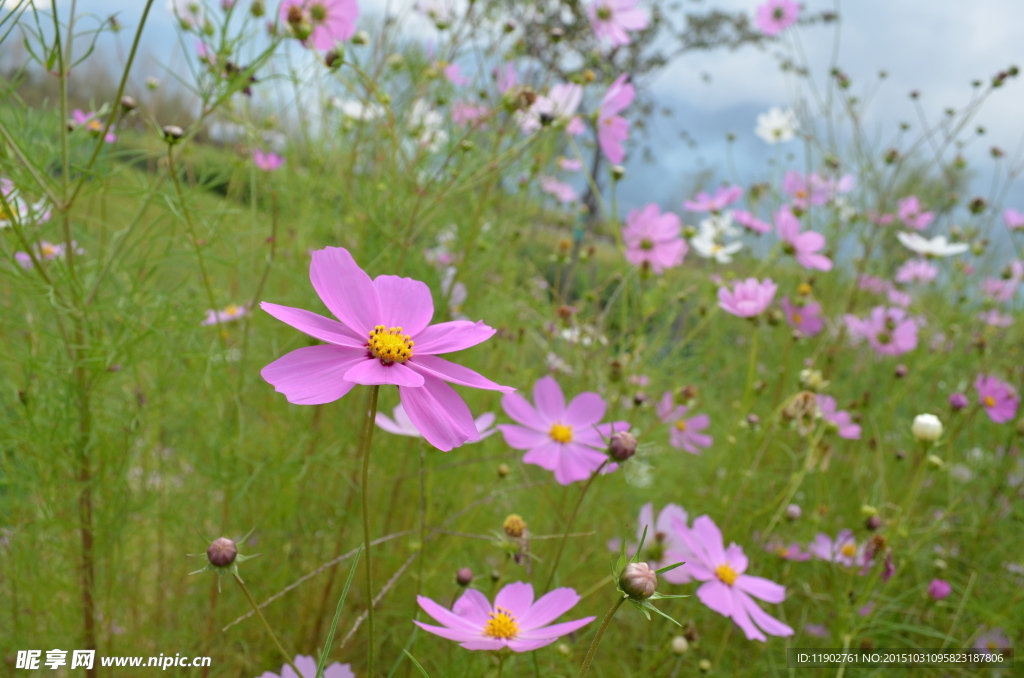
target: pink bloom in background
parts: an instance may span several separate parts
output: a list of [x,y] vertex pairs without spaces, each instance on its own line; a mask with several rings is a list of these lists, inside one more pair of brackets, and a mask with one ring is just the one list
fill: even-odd
[[813,301],[808,301],[801,305],[791,305],[789,298],[785,297],[782,302],[783,309],[788,323],[795,329],[805,336],[815,336],[824,329],[824,320],[820,303]]
[[889,302],[895,306],[903,308],[909,307],[912,301],[912,297],[908,294],[890,285],[886,290],[886,296]]
[[979,313],[979,320],[988,325],[995,327],[1008,327],[1013,324],[1013,317],[1010,315],[1000,313],[998,310],[992,309],[990,310]]
[[952,393],[949,397],[949,403],[952,409],[956,410],[960,410],[965,408],[969,405],[969,401],[966,395],[958,392],[956,393]]
[[766,35],[774,37],[797,21],[799,10],[799,4],[793,0],[769,0],[764,4],[757,7],[754,24]]
[[824,271],[830,271],[832,267],[832,262],[828,257],[818,253],[826,244],[825,237],[819,233],[811,231],[801,233],[799,220],[789,210],[784,208],[778,211],[775,216],[776,230],[778,237],[784,242],[786,251],[794,255],[797,261],[805,268]]
[[[302,674],[298,676],[290,665],[285,664],[279,673],[265,672],[256,678],[316,678],[317,672],[317,661],[311,656],[299,655],[294,658],[293,662]],[[355,678],[355,674],[351,669],[351,665],[335,662],[324,667],[323,678]]]
[[727,287],[720,287],[717,294],[720,307],[731,314],[744,318],[754,317],[764,312],[771,303],[777,290],[777,286],[770,278],[760,282],[754,278],[747,278],[746,280],[736,283],[732,290]]
[[355,385],[397,385],[404,410],[429,443],[445,452],[480,437],[465,401],[445,382],[506,393],[515,390],[492,382],[469,369],[436,356],[480,344],[496,332],[481,322],[455,321],[428,326],[433,316],[433,301],[429,287],[421,281],[384,274],[372,280],[344,248],[330,247],[313,252],[309,275],[315,291],[340,322],[303,310],[262,301],[261,307],[272,316],[327,344],[299,348],[266,366],[260,374],[293,404],[324,404],[345,396]]
[[1003,215],[1003,219],[1007,228],[1012,229],[1019,229],[1024,228],[1024,213],[1012,208],[1004,210]]
[[443,69],[443,73],[448,81],[457,86],[464,86],[469,84],[470,80],[463,75],[459,64],[447,64]]
[[289,18],[298,14],[313,30],[303,41],[303,45],[320,50],[329,50],[338,42],[348,40],[355,32],[359,9],[357,0],[284,0],[280,6],[279,19],[282,25],[290,25]]
[[517,119],[523,132],[527,134],[531,134],[539,130],[546,124],[557,122],[567,123],[572,117],[582,101],[583,91],[582,86],[570,83],[552,86],[546,95],[539,95],[527,111],[517,114]]
[[887,282],[883,279],[865,274],[862,274],[858,280],[859,289],[871,292],[877,294],[881,294],[885,292],[887,288]]
[[861,435],[861,427],[853,422],[850,414],[846,411],[838,410],[836,402],[834,398],[820,393],[817,397],[818,407],[823,419],[830,424],[835,426],[840,437],[853,440],[860,439]]
[[565,171],[574,172],[580,171],[583,167],[583,162],[579,159],[571,159],[563,157],[558,157],[557,164],[559,168]]
[[742,187],[738,186],[720,186],[715,191],[714,195],[709,195],[706,191],[699,192],[693,200],[684,202],[684,208],[693,212],[718,212],[736,202],[742,197],[743,191]]
[[235,321],[249,314],[249,308],[244,305],[238,305],[230,304],[222,310],[210,309],[206,311],[206,317],[201,323],[202,326],[207,326]]
[[31,256],[25,252],[17,251],[14,255],[15,261],[23,268],[27,270],[32,268],[33,264]]
[[[95,112],[86,113],[77,108],[72,111],[72,118],[76,126],[84,126],[91,134],[98,135],[103,131],[105,125],[97,116]],[[104,137],[104,143],[113,143],[117,141],[117,136],[113,133],[114,125],[111,125],[110,129]]]
[[800,547],[798,543],[792,543],[787,545],[780,539],[774,538],[765,545],[765,551],[774,554],[783,559],[798,562],[802,562],[811,559],[811,554]]
[[574,136],[578,136],[582,134],[586,131],[586,127],[582,120],[579,116],[574,116],[569,122],[565,130],[567,134]]
[[814,173],[810,174],[805,177],[798,172],[791,170],[784,175],[782,186],[783,191],[791,197],[793,205],[800,209],[806,210],[809,205],[824,205],[829,199],[833,192],[833,187],[831,182]]
[[196,42],[196,53],[199,61],[212,65],[216,62],[216,54],[212,48],[201,40]]
[[[65,244],[61,243],[56,244],[45,241],[41,241],[36,249],[36,255],[38,260],[43,261],[50,261],[64,258],[66,253],[66,248]],[[14,258],[24,269],[31,269],[33,266],[32,258],[29,253],[23,252],[15,252]],[[84,249],[77,246],[77,242],[72,240],[72,246],[76,255],[80,255],[85,253]]]
[[[635,542],[626,543],[626,551],[628,555],[635,552],[646,528],[647,532],[642,558],[653,569],[658,569],[689,560],[692,555],[673,527],[676,521],[686,524],[688,516],[685,510],[673,503],[667,504],[661,511],[655,521],[652,503],[648,502],[641,508]],[[684,566],[664,573],[659,577],[673,584],[687,584],[691,579]],[[621,546],[621,538],[616,538],[608,541],[609,551],[618,552]]]
[[904,309],[893,307],[888,308],[879,306],[873,309],[867,318],[861,319],[848,313],[844,318],[851,335],[854,339],[865,339],[877,353],[884,355],[899,355],[915,349],[918,342],[918,327],[915,320],[909,317]]
[[1020,281],[1015,279],[988,278],[983,280],[980,286],[983,293],[987,296],[996,301],[1007,301],[1013,298],[1017,291],[1020,285]]
[[681,226],[679,218],[676,214],[669,212],[662,214],[657,204],[652,203],[638,210],[634,209],[626,216],[626,226],[621,233],[626,247],[625,257],[632,265],[649,268],[656,274],[660,274],[666,269],[681,265],[687,252],[688,247],[686,242],[681,236]]
[[908,227],[917,230],[923,230],[929,226],[935,218],[933,212],[923,211],[923,207],[916,196],[911,195],[899,200],[898,205],[897,213],[901,221]]
[[435,626],[414,621],[420,628],[444,638],[458,642],[464,649],[497,651],[507,648],[515,652],[528,652],[545,646],[593,621],[594,616],[557,624],[550,623],[567,612],[578,603],[580,597],[572,588],[560,588],[553,590],[534,602],[533,586],[527,583],[517,582],[505,586],[496,594],[493,606],[481,592],[469,587],[455,603],[451,610],[423,596],[417,596],[417,601],[422,609],[443,626]]
[[[378,411],[375,416],[375,422],[377,426],[391,434],[409,437],[421,438],[422,434],[409,417],[402,406],[398,403],[393,410],[393,418]],[[475,427],[479,433],[481,440],[497,432],[493,425],[496,418],[495,414],[490,411],[481,415],[474,420]]]
[[927,260],[923,259],[912,259],[901,265],[897,271],[895,277],[895,281],[899,283],[922,282],[929,283],[935,280],[938,272],[937,268]]
[[467,102],[457,102],[453,104],[451,111],[452,120],[456,125],[465,126],[475,123],[479,120],[486,117],[490,111],[489,107],[482,105],[477,105]]
[[624,73],[615,80],[605,94],[598,110],[598,142],[602,151],[612,164],[620,164],[625,156],[624,143],[628,137],[629,122],[618,114],[632,103],[636,92],[633,85],[626,82],[629,75]]
[[769,233],[772,229],[771,224],[755,217],[750,212],[735,209],[732,213],[733,220],[752,231],[759,233]]
[[825,638],[829,636],[829,631],[824,625],[818,624],[809,624],[804,625],[804,633],[812,637]]
[[979,635],[973,648],[984,651],[989,651],[1012,648],[1013,644],[1005,634],[1001,628],[993,628]]
[[940,579],[933,579],[928,586],[928,595],[935,600],[941,600],[949,596],[952,590],[950,585],[947,581]]
[[513,87],[518,83],[518,78],[514,62],[510,61],[501,66],[495,67],[494,74],[497,88],[499,93],[503,94]]
[[271,172],[277,170],[284,162],[284,158],[272,152],[265,152],[259,148],[255,148],[252,155],[253,161],[257,168],[265,172]]
[[820,559],[849,567],[858,565],[863,549],[858,546],[851,530],[846,529],[839,532],[834,540],[824,533],[819,533],[808,547],[811,554]]
[[588,7],[588,13],[595,36],[600,39],[605,40],[613,46],[622,46],[630,44],[630,38],[627,31],[639,31],[647,28],[649,19],[647,11],[637,7],[639,0],[597,0]]
[[882,226],[886,226],[892,223],[895,219],[895,215],[891,214],[880,214],[874,211],[869,210],[866,214],[871,221],[877,225]]
[[992,421],[999,423],[1004,423],[1013,419],[1016,415],[1019,403],[1019,399],[1014,389],[1008,384],[994,377],[979,374],[974,385],[978,393],[979,401]]
[[552,196],[561,203],[568,203],[576,201],[579,197],[577,192],[571,185],[559,181],[552,177],[541,177],[539,183],[542,191]]
[[623,422],[600,424],[606,410],[605,400],[597,393],[585,392],[578,395],[566,406],[562,390],[554,377],[546,376],[537,381],[533,388],[534,405],[518,394],[508,393],[502,398],[502,406],[508,416],[520,425],[503,424],[498,426],[509,446],[519,450],[528,450],[523,459],[524,463],[534,464],[553,472],[558,483],[565,485],[587,479],[604,464],[603,472],[608,473],[618,467],[614,464],[605,464],[608,459],[605,440],[614,431],[627,431],[630,424]]
[[742,548],[733,543],[725,550],[721,531],[708,515],[695,518],[691,529],[683,521],[674,520],[674,528],[693,555],[683,567],[693,579],[704,582],[697,590],[697,598],[712,610],[734,621],[743,631],[749,640],[767,640],[766,634],[776,636],[792,636],[793,629],[764,612],[753,598],[757,598],[771,603],[781,603],[785,597],[785,587],[766,579],[744,574],[749,564]]
[[672,392],[665,392],[657,407],[657,413],[662,422],[670,426],[670,445],[678,449],[683,449],[692,454],[700,454],[700,448],[706,448],[711,446],[714,438],[701,432],[709,428],[710,420],[708,414],[701,414],[685,419],[688,408],[682,405],[675,405]]

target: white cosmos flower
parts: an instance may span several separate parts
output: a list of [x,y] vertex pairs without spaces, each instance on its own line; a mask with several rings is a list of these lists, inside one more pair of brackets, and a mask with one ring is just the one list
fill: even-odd
[[968,251],[969,245],[965,243],[949,243],[945,236],[938,236],[928,239],[917,233],[897,232],[897,237],[904,246],[914,252],[925,256],[940,257],[954,256]]
[[523,132],[530,135],[542,127],[544,118],[550,120],[551,124],[562,123],[567,123],[577,111],[582,100],[583,92],[582,86],[575,84],[561,84],[551,87],[547,95],[539,96],[528,110],[524,112],[517,112],[516,119]]
[[442,127],[444,120],[443,116],[435,110],[423,99],[417,99],[414,103],[408,119],[408,125],[413,134],[418,137],[419,144],[431,152],[435,152],[441,149],[448,140],[448,134]]
[[767,143],[772,144],[791,141],[798,130],[798,124],[795,112],[790,109],[784,111],[777,107],[772,107],[768,112],[758,115],[755,133]]
[[728,210],[718,214],[713,214],[701,221],[699,225],[699,230],[700,234],[718,240],[726,238],[731,239],[738,238],[742,232],[738,227],[733,225],[732,218],[732,211]]
[[719,263],[730,263],[733,255],[742,249],[742,244],[739,240],[729,243],[723,243],[708,234],[709,232],[701,231],[698,235],[691,239],[690,243],[698,255],[704,258],[713,259]]
[[385,114],[385,110],[381,105],[374,103],[364,103],[361,101],[353,99],[341,99],[338,97],[332,97],[328,99],[328,107],[338,110],[346,117],[354,120],[363,121],[370,121],[381,117]]

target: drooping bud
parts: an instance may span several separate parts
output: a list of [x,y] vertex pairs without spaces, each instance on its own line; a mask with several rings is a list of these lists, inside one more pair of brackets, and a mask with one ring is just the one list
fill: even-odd
[[619,580],[621,590],[635,600],[645,600],[649,598],[655,593],[657,585],[657,576],[655,572],[646,562],[634,562],[628,564],[621,573]]
[[210,563],[216,567],[228,567],[235,561],[237,554],[237,548],[235,542],[225,537],[221,537],[213,541],[207,550],[207,556]]
[[866,519],[865,524],[866,528],[871,531],[875,531],[879,529],[882,525],[882,519],[877,515],[871,515]]
[[637,440],[635,436],[628,432],[618,432],[613,434],[610,438],[608,449],[609,455],[617,461],[625,461],[635,454],[637,446]]
[[473,573],[471,569],[465,567],[458,570],[456,577],[456,582],[459,586],[464,587],[468,586],[473,581]]

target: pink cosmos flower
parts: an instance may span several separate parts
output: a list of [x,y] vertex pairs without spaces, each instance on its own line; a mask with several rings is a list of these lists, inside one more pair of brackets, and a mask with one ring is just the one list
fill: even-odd
[[902,291],[891,285],[888,285],[886,291],[886,296],[889,302],[895,306],[898,306],[902,308],[908,308],[912,302],[912,298],[909,294]]
[[[94,135],[98,136],[103,130],[105,126],[103,122],[99,120],[95,112],[86,113],[77,108],[72,111],[72,118],[76,126],[84,126],[87,131]],[[104,143],[113,143],[117,141],[117,137],[114,133],[115,126],[111,125],[110,129],[104,137]]]
[[869,210],[866,214],[869,220],[880,226],[886,226],[891,224],[895,219],[895,215],[886,213],[882,214]]
[[793,543],[786,545],[780,538],[773,538],[764,546],[767,552],[772,553],[785,560],[800,562],[808,561],[812,557],[810,553],[804,550],[797,543]]
[[255,148],[252,154],[253,162],[257,168],[265,172],[271,172],[277,170],[284,162],[284,158],[272,152],[265,152],[259,148]]
[[867,318],[861,319],[848,313],[844,318],[850,333],[855,340],[865,339],[876,352],[883,355],[899,355],[915,349],[918,342],[918,327],[916,321],[908,316],[903,308],[878,306],[873,309]]
[[626,82],[630,74],[624,73],[617,78],[611,85],[604,96],[598,110],[598,140],[601,150],[612,164],[620,164],[625,157],[624,143],[628,137],[629,122],[618,114],[632,103],[636,92],[633,85]]
[[1013,278],[1008,279],[998,278],[986,278],[980,285],[982,292],[987,296],[996,301],[1009,301],[1016,293],[1020,285],[1020,281]]
[[279,17],[281,24],[293,26],[302,24],[311,27],[311,32],[306,36],[302,36],[302,45],[319,50],[329,50],[338,42],[348,40],[355,32],[359,9],[357,0],[284,0],[280,6]]
[[462,74],[461,66],[455,63],[446,65],[443,69],[443,73],[446,79],[454,85],[459,86],[463,86],[468,85],[471,81]]
[[832,267],[832,260],[819,253],[826,245],[825,237],[819,233],[811,231],[801,233],[799,220],[788,209],[784,208],[775,213],[776,232],[779,238],[786,244],[785,248],[788,253],[793,254],[798,262],[806,268],[824,271],[830,271]]
[[784,175],[782,186],[783,191],[791,197],[793,205],[800,209],[806,210],[809,205],[824,205],[832,195],[834,188],[830,180],[824,179],[814,172],[805,177],[798,172],[791,170]]
[[502,650],[506,647],[515,652],[528,652],[545,646],[593,621],[595,617],[587,617],[573,621],[550,624],[577,604],[581,597],[571,588],[557,588],[535,601],[533,587],[529,583],[516,582],[505,586],[497,593],[493,607],[483,593],[471,588],[467,589],[450,610],[423,596],[417,596],[417,601],[422,609],[443,626],[435,626],[413,621],[421,628],[429,632],[460,643],[461,647],[470,650]]
[[790,302],[789,298],[785,297],[782,302],[783,309],[788,323],[799,332],[805,336],[815,336],[824,329],[824,322],[821,304],[815,301],[807,301],[800,305],[795,305]]
[[840,437],[853,440],[860,439],[861,435],[861,427],[853,423],[851,416],[847,411],[839,410],[838,411],[836,401],[833,397],[822,394],[818,394],[817,399],[818,407],[824,421],[835,426]]
[[[375,422],[378,427],[391,434],[421,439],[422,435],[399,402],[393,410],[393,418],[378,411],[375,416]],[[497,430],[493,425],[496,417],[494,413],[488,412],[481,415],[474,420],[474,424],[479,434],[481,440],[495,434]]]
[[720,186],[715,191],[713,196],[703,191],[699,192],[693,200],[684,202],[684,208],[693,212],[718,212],[736,202],[742,197],[743,191],[742,187],[738,186]]
[[681,265],[688,250],[687,242],[681,237],[681,226],[679,218],[676,214],[669,212],[662,214],[657,204],[652,203],[638,210],[634,209],[626,216],[626,226],[621,233],[626,247],[625,258],[633,265],[650,269],[656,274],[660,274],[666,269]]
[[230,304],[222,310],[210,309],[206,311],[206,318],[201,322],[201,326],[207,326],[235,321],[249,314],[249,308],[244,305],[238,305]]
[[567,134],[574,136],[578,136],[582,134],[586,131],[586,126],[579,116],[574,116],[567,125],[565,130]]
[[950,394],[948,401],[953,410],[960,410],[965,408],[969,405],[969,401],[966,395],[962,393],[957,392]]
[[[641,508],[636,535],[636,542],[627,543],[626,548],[627,553],[635,552],[646,528],[647,534],[644,546],[643,560],[654,570],[689,560],[692,555],[674,528],[675,520],[685,524],[688,520],[687,511],[673,503],[667,504],[659,513],[655,521],[652,503],[648,502]],[[686,584],[692,579],[683,566],[659,575],[665,580],[674,584]],[[616,538],[608,541],[609,550],[619,553],[622,539]]]
[[[60,243],[54,244],[47,241],[41,241],[35,249],[38,261],[51,261],[57,259],[63,259],[66,254],[66,247],[64,243]],[[33,265],[32,258],[29,253],[23,252],[16,252],[14,256],[16,261],[25,269],[31,269]],[[72,240],[72,246],[76,255],[85,254],[85,250],[77,246],[77,242]]]
[[[451,112],[453,122],[458,125],[463,126],[467,126],[475,123],[479,120],[486,117],[490,111],[488,107],[483,105],[477,105],[467,102],[457,102],[453,104]],[[479,126],[482,129],[486,126]]]
[[994,327],[1008,327],[1014,323],[1013,316],[1001,313],[995,309],[990,310],[979,313],[978,318],[981,322]]
[[750,212],[735,209],[732,213],[733,220],[752,231],[759,233],[767,233],[772,230],[772,226],[767,222],[754,217]]
[[614,47],[630,44],[630,38],[627,31],[639,31],[647,28],[649,19],[647,11],[637,7],[639,0],[597,0],[587,8],[593,30],[597,38],[605,40]]
[[887,288],[887,283],[884,279],[873,276],[862,274],[858,279],[858,285],[859,289],[871,292],[877,294],[883,294]]
[[924,259],[911,259],[900,266],[895,275],[895,282],[900,283],[920,282],[929,283],[934,281],[938,273],[938,269],[928,261]]
[[765,4],[758,7],[756,11],[755,24],[765,35],[772,37],[777,35],[797,21],[799,10],[799,4],[793,0],[768,0]]
[[933,579],[928,586],[928,595],[935,600],[941,600],[949,596],[952,590],[951,586],[947,581],[940,579]]
[[980,403],[992,421],[998,423],[1004,423],[1013,419],[1016,415],[1019,403],[1019,398],[1013,388],[1008,384],[994,377],[979,374],[974,385],[978,393]]
[[495,67],[494,72],[494,76],[499,93],[503,94],[513,87],[518,83],[518,76],[516,71],[514,62],[509,61],[501,66]]
[[934,216],[933,212],[923,211],[922,206],[916,196],[911,195],[899,200],[897,212],[899,219],[908,227],[917,230],[923,230],[933,222]]
[[330,247],[313,252],[309,275],[315,291],[340,322],[303,310],[262,301],[261,307],[272,316],[327,344],[299,348],[266,366],[260,374],[293,404],[324,404],[345,396],[356,384],[397,386],[405,411],[430,444],[445,452],[480,437],[465,401],[445,382],[508,393],[512,388],[497,384],[469,369],[436,356],[477,345],[491,337],[496,331],[480,322],[455,321],[428,326],[434,314],[430,289],[421,281],[384,274],[372,280],[344,248]]
[[552,196],[561,203],[570,203],[576,201],[579,196],[575,189],[569,184],[559,181],[552,177],[541,177],[539,183],[542,191]]
[[593,472],[605,464],[603,473],[612,472],[618,465],[605,463],[610,457],[603,451],[606,447],[605,439],[614,431],[627,431],[630,424],[623,422],[600,424],[606,410],[606,403],[598,393],[586,392],[577,395],[566,408],[563,392],[554,377],[546,376],[537,381],[533,390],[534,402],[533,406],[522,396],[510,392],[503,397],[502,405],[507,415],[522,426],[508,424],[498,425],[508,445],[515,449],[528,450],[523,459],[524,463],[534,464],[553,472],[558,483],[565,485],[588,479]]
[[819,533],[808,547],[811,554],[820,559],[849,567],[857,566],[860,562],[864,547],[858,547],[852,531],[845,529],[838,533],[834,540],[824,533]]
[[[279,674],[267,671],[256,678],[315,678],[317,674],[317,661],[311,656],[299,655],[294,658],[293,662],[302,674],[298,677],[290,665],[285,664]],[[323,678],[355,678],[355,674],[352,670],[350,664],[341,664],[336,662],[324,667]]]
[[1001,628],[993,628],[979,635],[974,645],[975,649],[983,651],[992,651],[1011,648],[1013,645]]
[[583,167],[583,162],[579,159],[571,159],[563,157],[559,157],[557,160],[557,164],[559,168],[565,171],[572,172],[580,171]]
[[745,281],[737,282],[732,290],[723,286],[718,291],[719,306],[726,311],[739,317],[747,318],[756,316],[765,311],[772,301],[777,290],[777,286],[770,278],[763,281],[748,277]]
[[1005,224],[1008,229],[1019,229],[1024,228],[1024,213],[1012,208],[1005,210],[1002,215]]
[[688,410],[687,406],[675,405],[672,392],[665,392],[657,407],[657,413],[662,422],[668,424],[670,428],[670,445],[675,448],[684,450],[692,454],[700,454],[699,448],[707,448],[713,444],[713,437],[700,432],[707,429],[710,424],[710,420],[707,414],[696,415],[688,419],[684,418]]
[[825,638],[829,636],[828,628],[821,624],[808,623],[804,627],[804,633],[812,637]]
[[574,83],[563,83],[551,87],[547,94],[538,96],[534,102],[526,112],[516,114],[521,130],[528,135],[537,131],[547,124],[558,122],[567,123],[577,111],[582,100],[583,92],[582,86]]
[[733,543],[725,550],[721,531],[708,515],[695,518],[692,529],[677,519],[673,523],[676,531],[693,555],[683,566],[694,579],[704,582],[697,590],[697,597],[712,610],[733,620],[750,640],[767,640],[765,634],[776,636],[792,636],[793,629],[764,612],[753,598],[757,598],[772,603],[781,603],[785,597],[785,587],[766,579],[744,574],[749,564],[742,548]]

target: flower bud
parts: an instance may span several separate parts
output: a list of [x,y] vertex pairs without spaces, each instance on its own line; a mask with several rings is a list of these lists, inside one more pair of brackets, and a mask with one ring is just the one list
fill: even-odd
[[368,32],[364,30],[358,30],[353,36],[351,40],[352,44],[359,45],[364,45],[368,44],[370,40],[370,36]]
[[937,470],[943,469],[945,464],[941,457],[933,454],[929,454],[926,458],[926,461],[930,468]]
[[949,401],[950,407],[954,410],[958,410],[966,408],[969,404],[967,396],[961,393],[954,393],[949,396]]
[[908,373],[908,369],[905,364],[900,364],[896,366],[894,372],[894,376],[899,379],[906,377]]
[[499,478],[504,478],[508,476],[511,472],[510,467],[506,464],[503,463],[498,465],[497,472]]
[[263,0],[254,0],[250,6],[250,12],[253,17],[258,18],[264,16],[265,12],[265,6]]
[[619,585],[624,593],[637,600],[645,600],[654,594],[657,586],[657,576],[655,572],[647,563],[639,562],[633,562],[626,565],[619,578]]
[[343,51],[340,47],[329,50],[324,57],[325,64],[329,69],[334,70],[338,68],[342,65],[344,57]]
[[671,646],[672,652],[679,655],[684,654],[689,650],[689,644],[684,636],[677,636],[672,639]]
[[463,567],[457,571],[456,582],[459,586],[464,587],[468,586],[472,582],[473,576],[472,569]]
[[122,97],[120,102],[122,109],[126,112],[134,111],[137,107],[137,101],[132,97],[127,95]]
[[943,432],[943,426],[940,420],[934,415],[925,413],[916,416],[913,421],[912,428],[912,432],[915,438],[920,441],[930,443],[935,443],[941,436]]
[[802,515],[802,510],[800,506],[796,504],[789,504],[785,511],[786,518],[792,521],[798,520]]
[[872,515],[867,518],[865,522],[865,526],[868,530],[873,531],[878,530],[882,525],[882,519],[877,515]]
[[608,450],[611,457],[618,461],[625,461],[635,454],[637,446],[637,440],[635,436],[628,432],[619,432],[613,434],[610,439]]
[[701,672],[710,672],[712,665],[710,660],[706,659],[700,659],[698,666]]
[[176,125],[166,125],[162,129],[164,140],[171,144],[175,143],[181,139],[184,135],[184,130],[180,127]]
[[527,525],[523,519],[517,514],[509,514],[503,522],[503,530],[509,537],[518,538],[522,537],[527,527]]
[[611,178],[616,181],[621,180],[625,176],[626,170],[623,165],[613,165],[610,170]]
[[949,596],[951,592],[951,587],[949,583],[941,579],[933,579],[928,586],[928,595],[935,600],[941,600]]
[[210,545],[207,551],[207,556],[210,563],[217,567],[225,567],[229,566],[235,561],[237,554],[237,548],[235,542],[225,537],[221,537],[213,541]]

